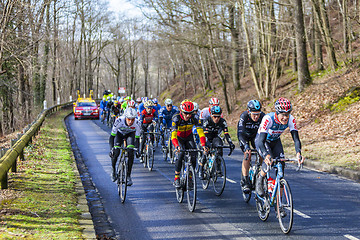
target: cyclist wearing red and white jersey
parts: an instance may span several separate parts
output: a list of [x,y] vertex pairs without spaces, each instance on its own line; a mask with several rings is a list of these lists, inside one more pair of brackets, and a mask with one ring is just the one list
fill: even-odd
[[[211,98],[209,101],[209,107],[207,108],[202,109],[200,112],[200,120],[202,125],[203,123],[203,121],[208,117],[211,115],[211,108],[214,106],[219,106],[220,102],[219,99],[215,98]],[[220,116],[223,117],[223,115]]]
[[[197,128],[200,139],[201,144],[205,153],[206,151],[205,145],[206,141],[204,133],[197,116],[193,114],[194,106],[192,102],[188,100],[184,100],[180,105],[180,113],[173,116],[171,130],[172,128],[171,138],[175,151],[179,153],[175,163],[175,172],[174,185],[177,189],[181,186],[180,181],[180,174],[182,163],[185,153],[179,150],[192,149],[196,149],[196,145],[194,139],[192,131],[194,124]],[[190,152],[192,165],[195,169],[196,163],[196,152]]]
[[[109,155],[111,159],[112,163],[112,181],[116,181],[116,175],[115,168],[118,156],[120,155],[120,149],[119,147],[123,145],[125,139],[126,143],[126,147],[130,149],[134,148],[134,147],[138,148],[139,145],[140,127],[135,120],[137,113],[135,109],[129,108],[125,110],[125,111],[123,116],[117,118],[113,126],[109,140],[110,149],[110,153]],[[132,151],[128,151],[128,164],[129,164],[127,173],[128,177],[128,186],[132,186],[131,173],[132,167],[134,159],[134,151],[130,150]]]
[[[292,110],[292,106],[289,100],[281,97],[276,101],[275,106],[276,111],[265,115],[260,125],[255,141],[256,147],[260,155],[264,160],[261,171],[256,181],[256,191],[260,196],[264,196],[263,179],[266,175],[265,170],[267,166],[272,164],[272,159],[277,158],[284,158],[284,154],[283,147],[281,141],[280,136],[284,131],[285,129],[289,128],[291,134],[295,144],[296,155],[299,163],[303,163],[304,158],[301,154],[301,143],[299,137],[298,130],[296,124],[295,118],[290,114]],[[285,165],[282,161],[282,167],[284,171],[284,165]]]
[[[158,119],[158,116],[156,111],[153,107],[153,102],[150,100],[144,103],[144,105],[145,109],[140,113],[140,117],[139,121],[141,125],[141,136],[143,140],[141,141],[140,152],[140,156],[143,152],[143,150],[145,145],[144,136],[145,138],[144,132],[148,131],[152,132],[154,131],[154,127],[153,122],[157,123]],[[154,136],[152,133],[150,136],[152,143],[154,143]],[[143,162],[142,157],[139,162]]]

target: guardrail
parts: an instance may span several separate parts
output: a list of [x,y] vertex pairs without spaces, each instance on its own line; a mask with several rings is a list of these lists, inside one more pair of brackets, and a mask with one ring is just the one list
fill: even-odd
[[56,105],[50,108],[44,110],[40,113],[35,121],[27,126],[23,131],[24,134],[18,134],[18,138],[11,140],[11,147],[8,149],[0,149],[0,177],[1,189],[8,189],[8,173],[11,168],[12,173],[17,171],[17,159],[25,160],[23,152],[25,147],[31,142],[34,136],[38,134],[41,126],[46,117],[59,110],[73,105],[73,101],[68,103],[60,104]]

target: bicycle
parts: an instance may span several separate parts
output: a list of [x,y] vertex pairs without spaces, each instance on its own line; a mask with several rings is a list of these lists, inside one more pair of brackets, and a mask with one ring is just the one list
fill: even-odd
[[215,147],[211,146],[210,151],[210,157],[207,157],[207,159],[203,167],[204,174],[205,179],[201,180],[203,189],[207,189],[211,180],[212,184],[213,182],[213,188],[216,195],[219,196],[222,194],[225,188],[226,182],[226,167],[225,162],[223,158],[219,153],[218,151],[221,147],[222,149],[226,148],[230,148],[229,157],[232,153],[233,149],[228,146],[219,146]]
[[[256,149],[250,149],[251,151],[251,159],[255,159],[254,166],[252,164],[250,160],[249,177],[249,183],[250,190],[251,191],[247,192],[242,191],[243,198],[246,203],[251,199],[252,191],[255,191],[256,177],[260,171],[261,164],[260,161],[260,157]],[[241,172],[241,179],[243,179],[243,176]]]
[[107,110],[103,109],[101,115],[101,121],[104,125],[105,122],[106,116],[106,111]]
[[[267,173],[267,179],[264,178],[264,182],[264,186],[268,186],[264,189],[265,193],[264,197],[260,197],[257,193],[255,196],[256,205],[259,217],[263,221],[267,221],[270,211],[270,207],[274,207],[282,232],[285,234],[289,233],[292,227],[293,221],[293,201],[290,187],[287,181],[285,180],[281,162],[296,161],[288,159],[283,159],[276,158],[274,161],[273,166],[276,170],[276,180],[269,180],[269,172],[272,166],[268,166],[266,173]],[[299,164],[297,170],[298,172],[303,165]]]
[[166,127],[163,131],[163,133],[160,137],[164,139],[164,144],[165,144],[162,148],[163,155],[164,161],[167,161],[168,158],[171,159],[173,155],[171,137],[171,129],[167,128]]
[[[116,170],[117,176],[116,175],[117,180],[116,180],[118,191],[121,201],[121,203],[124,203],[126,198],[127,189],[128,177],[128,152],[129,148],[123,147],[126,145],[126,141],[123,146],[120,147],[121,151],[119,160],[117,164]],[[132,148],[131,149],[132,151],[136,151],[138,149]]]
[[196,152],[200,150],[194,149],[186,149],[184,150],[180,150],[180,152],[184,152],[185,154],[184,158],[182,162],[182,166],[180,174],[180,182],[181,186],[179,188],[175,188],[176,190],[176,196],[178,203],[182,203],[184,197],[184,193],[186,190],[187,198],[187,203],[189,211],[192,212],[195,210],[196,202],[197,189],[195,171],[191,163],[191,159],[190,152]]
[[144,132],[145,140],[145,154],[144,154],[141,156],[143,161],[144,168],[146,168],[147,167],[149,171],[152,171],[154,163],[154,156],[155,148],[153,144],[153,141],[151,141],[151,134],[154,135],[160,134],[156,132]]

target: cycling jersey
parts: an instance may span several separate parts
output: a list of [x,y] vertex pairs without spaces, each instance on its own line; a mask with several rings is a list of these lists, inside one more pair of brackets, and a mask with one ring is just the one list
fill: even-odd
[[137,110],[138,112],[138,113],[139,118],[141,113],[144,109],[145,111],[144,103],[140,103]]
[[115,115],[119,115],[120,114],[120,110],[119,106],[112,105],[111,110],[111,112]]
[[157,114],[159,115],[159,112],[161,108],[161,105],[159,104],[154,104],[153,108],[154,108]]
[[237,132],[238,139],[243,151],[249,149],[250,149],[249,144],[249,142],[252,142],[253,147],[255,147],[254,140],[262,120],[265,115],[262,111],[260,114],[260,116],[257,122],[254,122],[251,117],[249,112],[248,111],[244,111],[241,115],[238,123]]
[[107,105],[107,101],[102,100],[100,103],[100,109],[106,110],[105,109]]
[[300,152],[301,154],[301,143],[299,138],[298,131],[294,117],[290,114],[288,122],[285,124],[281,124],[277,118],[275,112],[273,112],[264,116],[260,125],[256,138],[255,143],[256,143],[256,147],[260,155],[264,158],[269,154],[273,158],[279,157],[283,157],[283,148],[281,142],[280,136],[284,131],[288,126],[295,144],[295,149],[297,153]]
[[121,104],[121,109],[124,110],[127,108],[127,103],[129,102],[125,101]]
[[168,111],[166,107],[167,106],[162,106],[159,112],[159,117],[163,124],[168,128],[172,127],[171,126],[172,118],[175,114],[179,113],[179,111],[177,107],[175,106],[172,107],[171,111]]
[[279,139],[281,134],[283,133],[285,129],[289,127],[289,131],[294,131],[292,130],[298,131],[294,117],[290,114],[290,116],[287,124],[284,125],[280,123],[280,122],[275,116],[275,112],[271,112],[263,117],[261,124],[258,130],[258,133],[267,133],[266,141],[273,141]]
[[198,134],[200,138],[201,145],[204,146],[206,141],[204,133],[202,129],[198,118],[197,115],[192,115],[188,121],[185,121],[180,112],[179,114],[174,115],[172,119],[172,125],[171,127],[172,131],[171,138],[172,142],[175,147],[179,146],[178,137],[183,138],[187,138],[191,136],[192,136],[192,129],[194,125],[196,126]]
[[224,118],[220,118],[219,122],[217,123],[215,123],[211,117],[210,115],[208,118],[206,118],[203,124],[203,128],[206,139],[207,139],[211,142],[213,138],[219,137],[219,133],[220,135],[223,130],[226,139],[229,144],[232,142],[230,138],[230,136],[228,132],[228,128],[226,120]]
[[117,132],[121,133],[123,135],[127,135],[128,133],[135,132],[135,137],[138,138],[139,138],[140,134],[140,127],[137,121],[134,122],[132,126],[128,126],[126,122],[125,116],[123,116],[118,118],[117,118],[113,126],[111,133],[112,136],[116,136]]
[[155,110],[156,109],[152,109],[150,113],[147,113],[146,109],[142,111],[140,115],[140,123],[144,124],[148,124],[152,122],[152,121],[157,119],[157,114]]

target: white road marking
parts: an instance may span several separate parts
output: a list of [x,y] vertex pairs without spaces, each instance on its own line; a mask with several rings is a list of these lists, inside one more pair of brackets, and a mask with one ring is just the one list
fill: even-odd
[[344,235],[344,237],[349,239],[352,240],[360,240],[360,239],[348,234]]
[[227,178],[225,179],[231,183],[237,183],[237,182],[231,179]]
[[294,208],[294,213],[304,218],[311,218],[311,217],[295,209]]

